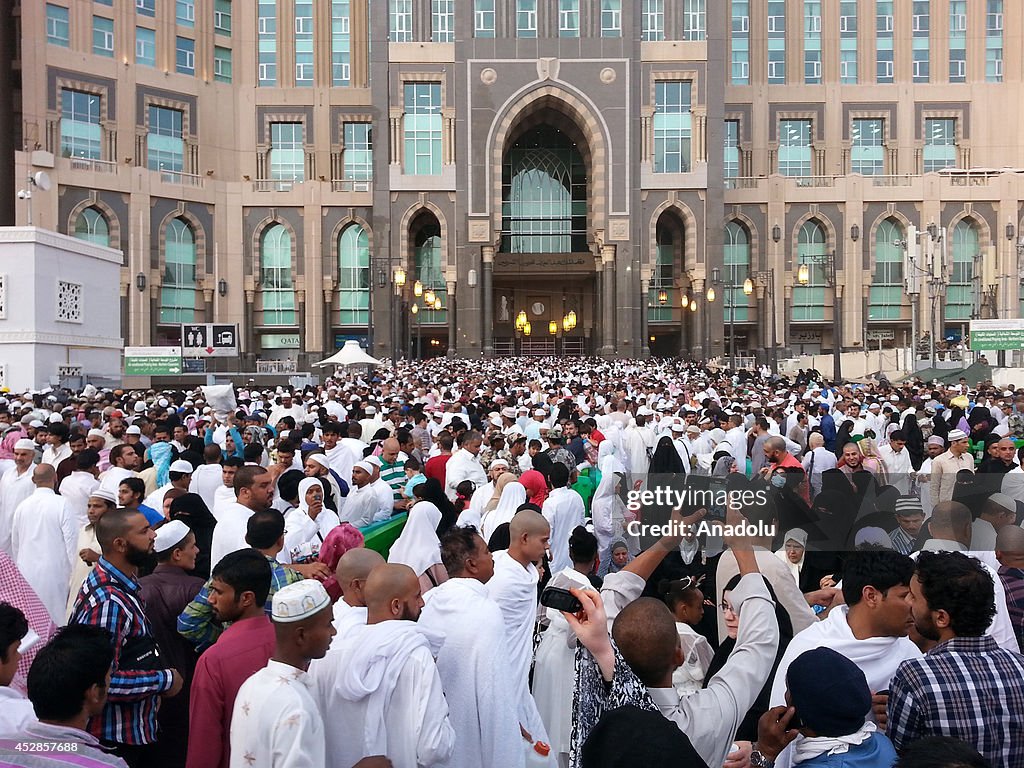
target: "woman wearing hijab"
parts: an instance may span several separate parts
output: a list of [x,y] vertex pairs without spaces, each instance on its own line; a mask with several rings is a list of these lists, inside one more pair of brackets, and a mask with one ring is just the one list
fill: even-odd
[[173,459],[174,448],[168,443],[153,443],[148,450],[149,457],[155,470],[155,485],[153,489],[163,487],[169,483],[169,469]]
[[505,472],[500,475],[494,483],[494,489],[490,498],[484,506],[482,518],[486,519],[487,515],[496,509],[501,498],[502,493],[507,485],[517,481],[517,477],[513,473]]
[[888,485],[888,480],[884,464],[876,449],[874,441],[870,437],[865,437],[857,441],[858,448],[863,457],[862,463],[862,467],[872,473],[880,486]]
[[434,478],[429,478],[413,488],[413,494],[415,499],[432,503],[441,511],[441,519],[435,531],[440,539],[449,529],[455,525],[458,515],[454,505],[444,492],[440,482]]
[[925,454],[925,438],[918,422],[916,413],[912,410],[906,413],[903,419],[901,429],[906,442],[906,449],[910,455],[911,464],[915,471],[919,470],[924,460]]
[[304,563],[316,561],[323,541],[332,529],[341,524],[338,515],[324,505],[324,487],[319,478],[304,478],[298,488],[298,507],[289,511],[286,516],[285,550],[289,555],[292,563]]
[[845,420],[838,429],[835,440],[833,452],[839,460],[842,458],[843,448],[847,443],[851,442],[852,431],[854,423],[852,420]]
[[[482,522],[482,536],[488,540],[497,527],[504,523],[510,523],[520,505],[526,502],[526,488],[512,476],[512,480],[502,485],[501,495],[497,504],[490,512],[485,513]],[[502,479],[504,475],[499,478],[499,484]]]
[[784,534],[784,546],[775,552],[776,556],[785,564],[793,577],[795,582],[799,585],[801,581],[801,573],[804,563],[808,534],[800,528],[793,528]]
[[332,575],[322,583],[334,603],[343,596],[335,574],[340,559],[348,550],[364,547],[364,538],[362,533],[356,528],[347,522],[343,522],[328,533],[321,546],[318,557],[318,561],[326,565],[331,571]]
[[[594,531],[599,543],[599,576],[604,577],[611,563],[611,545],[617,539],[623,537],[628,513],[624,503],[620,497],[618,491],[625,469],[617,457],[610,452],[603,458],[601,467],[602,477],[592,502],[592,517],[594,525]],[[603,450],[608,441],[602,443]]]
[[442,514],[436,505],[428,501],[419,501],[410,509],[407,522],[400,535],[389,551],[388,562],[393,564],[398,563],[409,566],[416,574],[420,581],[421,592],[425,593],[448,579],[447,573],[442,563],[440,553],[440,542],[436,533]]
[[536,469],[532,469],[524,472],[519,478],[519,482],[523,485],[526,490],[528,501],[538,506],[542,506],[549,493],[548,483],[545,475]]
[[666,435],[659,439],[651,459],[648,472],[652,475],[672,475],[681,474],[686,471],[679,454],[671,437]]
[[171,501],[170,514],[170,520],[179,519],[189,526],[194,535],[199,550],[193,571],[187,571],[191,575],[206,579],[210,576],[212,564],[210,560],[213,532],[217,522],[200,494],[188,493]]

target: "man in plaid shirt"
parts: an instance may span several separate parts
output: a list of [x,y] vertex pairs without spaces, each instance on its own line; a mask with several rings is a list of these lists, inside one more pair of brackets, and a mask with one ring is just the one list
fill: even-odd
[[974,746],[991,764],[1006,768],[1024,768],[1024,656],[1000,648],[985,632],[995,614],[995,593],[992,578],[978,560],[959,552],[921,552],[910,585],[910,607],[919,634],[938,643],[922,658],[903,662],[892,679],[888,702],[888,734],[898,751],[924,736],[946,735]]
[[106,705],[101,714],[89,721],[88,730],[117,753],[133,768],[148,765],[148,751],[157,739],[157,715],[160,697],[177,695],[182,690],[183,678],[179,671],[164,665],[140,596],[136,570],[153,550],[155,535],[143,514],[133,510],[117,509],[105,514],[95,526],[102,556],[83,584],[75,603],[69,623],[97,626],[110,631],[113,641],[114,661]]

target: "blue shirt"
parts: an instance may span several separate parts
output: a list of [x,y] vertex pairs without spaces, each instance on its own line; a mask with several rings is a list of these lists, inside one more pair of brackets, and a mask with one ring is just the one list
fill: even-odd
[[166,521],[161,513],[146,505],[140,504],[138,509],[140,513],[142,513],[151,527],[153,527]]

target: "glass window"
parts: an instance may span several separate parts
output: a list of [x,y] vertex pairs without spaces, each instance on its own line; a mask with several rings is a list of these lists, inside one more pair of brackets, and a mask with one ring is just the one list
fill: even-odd
[[78,217],[73,234],[74,238],[85,240],[92,243],[106,247],[110,247],[109,225],[103,214],[95,208],[90,207],[83,210]]
[[305,181],[305,173],[304,127],[302,123],[296,122],[271,123],[271,148],[270,155],[271,179],[287,181]]
[[65,157],[96,159],[102,159],[101,97],[95,94],[63,88],[61,92],[61,154]]
[[840,7],[840,82],[844,84],[856,84],[858,80],[857,63],[858,26],[857,5],[857,0],[841,0]]
[[642,0],[641,23],[641,39],[645,41],[659,41],[665,39],[665,25],[664,0]]
[[195,43],[193,39],[178,36],[176,39],[176,70],[178,73],[194,75],[195,71]]
[[786,5],[785,0],[768,0],[768,84],[785,84],[786,80],[785,62],[786,54]]
[[431,0],[431,41],[436,42],[454,42],[454,0]]
[[190,323],[195,321],[196,284],[196,249],[194,233],[188,223],[178,217],[168,223],[164,233],[165,261],[160,297],[160,323]]
[[294,285],[292,273],[292,258],[291,235],[282,224],[275,224],[267,229],[261,238],[260,255],[260,283],[262,322],[263,326],[294,325],[296,320]]
[[746,228],[737,221],[732,221],[726,226],[724,249],[724,269],[723,280],[725,284],[722,299],[725,313],[724,318],[725,322],[745,322],[749,320],[749,299],[743,291],[743,285],[750,271],[751,258],[749,238]]
[[985,76],[986,82],[1002,82],[1003,78],[1003,0],[987,0],[986,9],[986,63]]
[[601,37],[617,38],[622,36],[622,19],[621,0],[601,0]]
[[155,35],[155,31],[144,27],[136,27],[136,43],[135,48],[137,64],[153,67],[156,67]]
[[739,139],[740,125],[738,120],[726,120],[724,124],[724,159],[723,174],[725,179],[735,178],[740,175],[740,154]]
[[952,270],[950,282],[947,288],[945,307],[945,318],[950,321],[965,321],[971,319],[974,303],[974,275],[975,259],[980,253],[978,231],[970,220],[961,220],[954,229],[952,243]]
[[923,158],[923,172],[927,173],[957,166],[956,118],[925,119],[925,130]]
[[370,271],[370,256],[368,236],[361,226],[354,224],[347,227],[339,236],[338,247],[339,271],[339,324],[343,326],[350,325],[366,325],[369,321]]
[[558,0],[558,21],[559,37],[568,38],[575,38],[580,36],[580,13],[579,0]]
[[807,177],[812,176],[812,153],[811,140],[812,120],[799,119],[797,120],[780,120],[779,129],[778,171],[782,176]]
[[232,82],[232,50],[221,46],[214,46],[214,77],[216,81],[229,83]]
[[879,226],[876,232],[875,249],[875,268],[870,289],[868,321],[900,319],[904,293],[903,276],[903,252],[900,244],[904,239],[903,231],[898,221],[886,218]]
[[850,172],[865,175],[884,175],[884,143],[885,137],[883,119],[856,119],[852,121],[851,136],[851,167]]
[[177,25],[189,28],[193,28],[195,19],[195,4],[194,0],[176,0],[176,21]]
[[347,180],[368,181],[373,179],[372,124],[368,123],[344,123],[343,179]]
[[222,34],[230,37],[232,29],[232,15],[231,0],[215,0],[214,9],[214,26],[216,34]]
[[967,10],[967,0],[949,0],[949,77],[951,83],[961,83],[966,82]]
[[64,47],[69,47],[69,13],[68,8],[48,3],[46,5],[46,25],[47,39],[48,43]]
[[732,0],[731,9],[731,59],[730,78],[733,85],[749,85],[749,0]]
[[404,173],[412,175],[439,175],[441,171],[442,120],[441,115],[441,88],[439,83],[405,83],[404,88]]
[[257,78],[258,86],[270,87],[277,84],[276,46],[277,18],[276,0],[258,0],[257,32],[258,46],[258,69]]
[[673,173],[688,172],[690,168],[691,112],[691,83],[687,81],[656,81],[655,86],[655,111],[653,123],[654,137],[654,173]]
[[96,3],[100,5],[108,6],[109,7],[113,5],[113,0],[95,0]]
[[893,0],[876,0],[876,83],[890,84],[894,82],[894,59],[893,55],[894,31],[894,5]]
[[113,57],[114,53],[114,24],[113,19],[99,16],[93,16],[93,54],[107,57]]
[[820,84],[822,76],[821,33],[821,0],[804,0],[804,80],[806,84]]
[[685,0],[683,15],[683,39],[691,41],[703,41],[706,36],[706,11],[705,0]]
[[294,78],[296,87],[309,87],[313,85],[314,76],[313,43],[313,6],[311,0],[295,0],[295,16],[294,20],[295,28],[294,42],[295,46],[295,74]]
[[537,0],[516,0],[516,21],[517,37],[522,38],[533,38],[537,37]]
[[914,0],[912,6],[913,10],[912,25],[912,45],[913,83],[929,83],[930,75],[930,0]]
[[412,0],[390,0],[390,20],[390,42],[407,42],[412,41]]
[[436,297],[441,300],[442,310],[429,309],[420,312],[418,322],[423,324],[442,323],[446,321],[447,294],[446,283],[441,267],[442,255],[442,243],[438,224],[423,227],[417,234],[414,241],[415,252],[415,264],[416,278],[422,283],[425,292],[428,288],[434,291]]
[[817,221],[811,220],[802,225],[798,238],[798,253],[797,264],[808,264],[808,285],[797,284],[793,287],[792,298],[792,320],[797,321],[823,321],[825,317],[825,300],[826,296],[824,264],[814,262],[823,260],[827,253],[827,243],[823,227]]
[[155,17],[155,4],[156,0],[135,0],[136,11],[138,15],[150,17]]
[[351,42],[350,19],[350,0],[332,0],[331,6],[332,12],[332,86],[346,86],[350,84],[351,76]]
[[[676,303],[675,298],[673,269],[675,258],[674,232],[670,227],[658,226],[656,232],[657,241],[655,255],[655,262],[650,281],[648,297],[648,322],[671,322]],[[658,300],[658,294],[664,290],[666,301],[663,303]]]
[[183,114],[180,110],[151,105],[148,110],[149,120],[147,139],[147,167],[151,170],[157,170],[171,172],[182,172],[184,163]]
[[474,0],[474,36],[480,38],[495,38],[495,0]]

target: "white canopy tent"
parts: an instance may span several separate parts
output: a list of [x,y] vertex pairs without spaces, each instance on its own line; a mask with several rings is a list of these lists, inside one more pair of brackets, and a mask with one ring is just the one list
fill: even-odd
[[331,365],[340,366],[359,366],[382,365],[382,361],[375,359],[364,351],[356,340],[347,340],[342,348],[329,358],[314,364],[319,367]]

